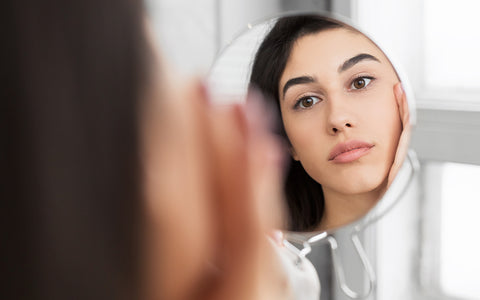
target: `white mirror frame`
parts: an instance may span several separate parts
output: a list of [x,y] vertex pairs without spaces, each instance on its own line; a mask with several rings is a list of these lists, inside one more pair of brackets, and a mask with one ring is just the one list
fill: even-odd
[[[410,148],[397,175],[384,195],[370,211],[352,223],[324,231],[310,232],[295,232],[285,231],[284,245],[301,259],[305,258],[311,251],[314,245],[323,242],[328,242],[330,246],[336,278],[342,291],[351,299],[362,299],[367,297],[374,291],[376,284],[376,276],[358,236],[366,227],[376,222],[391,210],[404,194],[419,169],[419,163],[414,151]],[[416,106],[413,91],[410,83],[400,64],[394,59],[389,51],[383,47],[367,32],[346,17],[327,12],[316,12],[293,11],[279,14],[250,23],[233,38],[218,54],[210,71],[209,82],[214,100],[225,96],[220,93],[215,94],[215,86],[216,82],[211,80],[215,74],[217,65],[225,54],[232,49],[240,39],[263,23],[268,29],[275,20],[282,17],[305,14],[314,14],[344,24],[357,30],[371,40],[387,57],[395,70],[402,84],[407,99],[412,130],[416,123]],[[355,249],[368,277],[369,285],[366,291],[361,293],[353,291],[345,281],[344,268],[338,253],[338,244],[334,236],[335,232],[347,226],[351,227],[350,236]],[[248,83],[249,73],[248,69],[242,70],[245,77],[245,96]],[[256,52],[256,46],[254,49],[250,49],[252,57]],[[234,96],[233,101],[244,100]],[[263,39],[261,35],[260,43]]]

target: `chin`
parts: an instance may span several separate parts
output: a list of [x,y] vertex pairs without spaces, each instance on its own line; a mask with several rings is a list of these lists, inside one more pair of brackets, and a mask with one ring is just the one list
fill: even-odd
[[382,193],[382,192],[386,185],[386,177],[381,174],[376,176],[368,175],[367,176],[364,174],[377,174],[379,173],[365,172],[361,174],[352,174],[346,178],[339,178],[333,182],[329,185],[338,192],[342,194],[349,195],[357,195],[371,193]]

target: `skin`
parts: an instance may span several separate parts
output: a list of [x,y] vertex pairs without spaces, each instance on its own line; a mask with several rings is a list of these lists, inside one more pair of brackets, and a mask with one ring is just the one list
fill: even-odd
[[199,80],[187,80],[170,75],[174,73],[163,60],[152,76],[152,86],[148,93],[142,115],[144,188],[146,217],[144,283],[145,299],[169,299],[176,300],[199,299],[288,299],[290,291],[266,235],[279,225],[280,217],[273,219],[272,210],[281,213],[280,195],[281,191],[281,152],[278,140],[268,132],[264,117],[265,113],[258,108],[237,105],[217,107],[209,105],[206,91]]
[[[393,68],[383,52],[362,34],[343,28],[336,28],[301,37],[294,44],[285,69],[281,77],[279,87],[281,113],[287,135],[291,143],[291,151],[293,158],[301,162],[307,173],[322,186],[325,198],[325,211],[319,229],[326,229],[339,226],[350,222],[365,214],[378,200],[385,191],[391,180],[389,173],[395,174],[402,157],[396,159],[397,147],[403,128],[402,123],[407,124],[408,120],[405,97],[397,76]],[[332,150],[337,144],[352,140],[360,140],[373,145],[367,154],[351,162],[339,163],[328,159]],[[290,84],[284,93],[285,86],[291,79],[300,77],[294,84]]]

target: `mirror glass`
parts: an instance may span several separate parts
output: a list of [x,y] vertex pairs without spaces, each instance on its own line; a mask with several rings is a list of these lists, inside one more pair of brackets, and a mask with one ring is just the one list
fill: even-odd
[[373,40],[349,23],[327,15],[313,14],[289,14],[251,25],[238,35],[218,56],[211,70],[208,83],[213,98],[231,101],[259,101],[278,118],[277,132],[285,141],[285,150],[288,154],[284,188],[287,211],[284,230],[309,233],[328,232],[345,225],[365,220],[367,215],[379,215],[391,204],[385,205],[386,197],[388,190],[399,184],[397,176],[402,169],[407,155],[414,112],[413,98],[406,78],[392,62],[391,58]]

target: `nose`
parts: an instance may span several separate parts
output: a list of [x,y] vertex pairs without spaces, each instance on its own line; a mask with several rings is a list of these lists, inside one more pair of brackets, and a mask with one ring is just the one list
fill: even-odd
[[330,98],[328,102],[327,119],[327,130],[330,135],[335,135],[348,129],[354,127],[355,123],[353,115],[351,111],[352,108],[340,97]]
[[347,127],[352,127],[352,126],[349,122],[345,122],[345,124],[338,124],[340,125],[333,127],[332,125],[331,129],[331,133],[334,134],[338,133],[337,132],[345,130],[343,129]]

